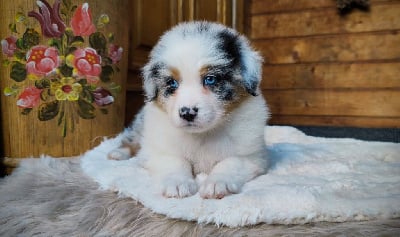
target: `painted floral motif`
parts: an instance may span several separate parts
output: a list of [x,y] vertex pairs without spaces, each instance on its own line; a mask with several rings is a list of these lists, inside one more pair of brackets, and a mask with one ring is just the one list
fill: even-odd
[[[22,109],[21,113],[26,115],[36,108],[38,112],[38,120],[47,121],[57,118],[58,124],[62,126],[62,135],[66,136],[67,121],[75,120],[74,112],[84,119],[92,119],[96,117],[96,107],[104,114],[108,114],[106,107],[114,103],[116,94],[120,91],[120,86],[111,81],[113,74],[119,71],[117,64],[122,58],[123,48],[114,43],[114,36],[111,32],[107,34],[103,32],[110,21],[108,15],[103,13],[96,19],[92,18],[91,10],[88,3],[84,3],[79,6],[72,5],[70,1],[54,0],[52,7],[47,0],[37,0],[38,10],[29,11],[26,18],[23,12],[18,12],[15,17],[16,22],[9,25],[12,34],[1,41],[2,52],[7,58],[3,61],[3,65],[10,68],[10,78],[16,83],[4,89],[4,95],[17,97],[16,105]],[[16,24],[21,24],[26,27],[22,37],[17,31]],[[41,33],[37,32],[33,26],[40,24]]]
[[32,86],[24,89],[22,93],[19,96],[17,102],[17,106],[21,108],[32,108],[38,106],[40,102],[40,95],[42,91],[41,89],[36,89],[38,88]]
[[123,51],[123,48],[117,45],[111,44],[110,43],[109,52],[109,56],[114,64],[119,62],[121,60]]
[[32,47],[27,53],[26,58],[26,68],[28,75],[41,76],[49,75],[50,73],[55,72],[56,68],[60,66],[60,61],[57,49],[53,47],[49,47],[41,45]]
[[71,25],[74,35],[81,36],[88,36],[90,35],[96,31],[95,27],[92,22],[91,11],[90,11],[88,3],[85,3],[78,7],[73,16],[71,21]]
[[17,38],[13,36],[11,36],[3,40],[1,40],[2,52],[9,57],[12,57],[14,54],[14,52],[17,48],[16,44]]
[[76,82],[74,78],[70,77],[63,77],[60,82],[55,82],[51,84],[51,90],[54,94],[57,100],[61,101],[65,100],[72,101],[77,101],[82,90],[82,85]]
[[[89,78],[97,78],[100,74],[102,69],[101,66],[101,57],[98,55],[96,50],[92,48],[88,47],[89,48],[78,49],[72,54],[67,56],[67,62],[72,68],[73,66],[73,74],[80,77],[85,76]],[[95,81],[92,80],[94,83]]]

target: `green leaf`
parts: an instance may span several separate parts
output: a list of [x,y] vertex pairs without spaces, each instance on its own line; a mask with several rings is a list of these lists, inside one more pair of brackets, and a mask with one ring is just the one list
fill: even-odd
[[10,23],[9,26],[8,26],[11,31],[11,32],[16,33],[17,33],[16,26],[16,24],[14,23]]
[[122,88],[121,87],[121,86],[113,82],[111,83],[107,86],[107,88],[111,93],[114,97],[116,97],[118,93],[119,94],[120,93]]
[[62,1],[65,7],[69,9],[72,3],[71,0],[64,0]]
[[16,23],[17,22],[23,22],[27,19],[26,18],[25,14],[21,12],[17,12],[15,16]]
[[114,41],[114,34],[113,33],[109,33],[108,36],[108,42],[111,43]]
[[39,107],[38,115],[38,119],[41,121],[46,121],[50,120],[54,118],[58,115],[59,111],[59,102],[57,100],[50,102],[41,104]]
[[104,65],[106,66],[102,66],[102,70],[100,76],[101,81],[105,82],[109,82],[110,81],[112,76],[114,72],[113,68],[109,65]]
[[47,89],[43,90],[40,94],[40,97],[42,101],[46,101],[49,97],[49,89]]
[[108,110],[104,108],[101,108],[100,110],[102,113],[103,114],[107,115],[108,114]]
[[110,22],[110,19],[108,15],[107,14],[104,14],[100,15],[100,16],[97,21],[97,28],[102,28]]
[[61,110],[60,115],[58,118],[58,123],[57,121],[58,126],[60,126],[64,119],[65,114],[63,110],[62,112]]
[[7,59],[5,59],[2,61],[2,65],[5,67],[8,67],[11,63],[11,61]]
[[24,49],[28,49],[34,46],[39,44],[40,42],[40,34],[32,28],[28,28],[23,35],[23,37],[22,37]]
[[106,50],[106,46],[107,42],[106,37],[100,32],[94,32],[96,33],[92,33],[89,37],[89,40],[90,46],[96,50],[100,55],[105,54]]
[[111,58],[109,57],[103,57],[102,60],[104,63],[104,64],[108,65],[106,64],[112,64],[113,63]]
[[61,40],[59,39],[52,38],[48,41],[48,45],[54,47],[55,47],[60,51],[61,51],[62,45]]
[[72,40],[71,44],[73,45],[77,45],[78,46],[82,44],[83,42],[84,44],[84,38],[81,36],[75,36]]
[[27,75],[27,71],[26,70],[25,65],[19,62],[16,61],[12,63],[12,65],[10,75],[11,79],[12,79],[17,82],[21,82],[25,80]]
[[85,78],[81,79],[77,82],[80,84],[84,87],[85,86],[88,84],[87,81],[87,79],[83,79]]
[[24,43],[22,42],[24,42],[22,38],[18,38],[16,42],[16,45],[18,49],[26,49],[24,47]]
[[74,51],[77,50],[77,47],[68,47],[66,51],[66,55],[73,54]]
[[73,73],[73,68],[68,66],[69,65],[64,64],[63,65],[59,67],[60,72],[66,77],[71,77]]
[[85,89],[87,88],[83,89],[80,96],[88,102],[91,103],[95,100],[94,99],[92,93],[87,89]]
[[84,119],[92,119],[96,117],[95,112],[95,108],[92,104],[85,100],[80,98],[78,101],[79,108],[78,111],[79,116]]
[[50,87],[50,80],[48,79],[43,79],[41,80],[36,80],[35,83],[35,87],[39,89],[51,88]]
[[18,59],[22,61],[25,61],[26,59],[26,53],[22,51],[18,50],[17,49],[14,53],[14,56]]
[[32,110],[32,108],[24,108],[21,112],[22,115],[28,115]]
[[19,92],[20,91],[18,86],[17,85],[13,85],[10,87],[5,87],[3,93],[4,91],[4,95],[7,96],[14,96],[18,94]]

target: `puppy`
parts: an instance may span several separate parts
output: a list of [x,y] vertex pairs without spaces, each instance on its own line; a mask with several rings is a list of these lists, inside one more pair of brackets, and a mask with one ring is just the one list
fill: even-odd
[[[250,46],[248,40],[233,30],[217,23],[199,22],[179,24],[164,34],[151,52],[149,62],[143,67],[144,89],[147,102],[130,127],[125,130],[122,145],[108,154],[110,159],[127,159],[133,156],[133,151],[138,151],[137,156],[143,157],[145,166],[158,184],[161,193],[167,197],[183,198],[199,192],[201,198],[222,198],[227,195],[240,192],[242,186],[251,179],[266,172],[267,160],[265,156],[264,129],[268,115],[268,109],[259,89],[262,59]],[[199,188],[194,179],[195,174],[206,173],[207,177]]]

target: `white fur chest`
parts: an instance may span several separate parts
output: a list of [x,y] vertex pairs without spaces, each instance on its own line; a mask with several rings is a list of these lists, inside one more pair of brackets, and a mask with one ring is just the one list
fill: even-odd
[[226,128],[218,128],[218,130],[200,134],[193,134],[184,132],[178,128],[174,127],[168,119],[166,115],[155,106],[151,104],[147,104],[145,110],[145,119],[142,144],[142,148],[144,155],[149,157],[149,159],[157,159],[161,164],[164,156],[171,156],[189,161],[194,173],[199,173],[203,172],[208,173],[217,162],[236,153],[234,149],[237,145],[231,135],[227,133]]

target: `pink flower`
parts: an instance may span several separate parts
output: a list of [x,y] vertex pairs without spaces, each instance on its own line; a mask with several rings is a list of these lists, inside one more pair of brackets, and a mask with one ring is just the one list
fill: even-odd
[[94,82],[98,81],[92,77],[98,77],[100,74],[102,69],[101,66],[101,58],[97,53],[95,49],[88,47],[86,48],[80,48],[74,51],[73,55],[69,55],[67,58],[67,63],[71,65],[74,69],[74,74],[82,77],[86,77],[87,78],[89,82]]
[[92,94],[94,98],[94,102],[99,106],[105,106],[113,103],[114,102],[114,98],[109,91],[101,87],[97,87],[95,91],[92,92]]
[[17,106],[21,108],[32,108],[36,106],[40,103],[40,95],[42,91],[42,90],[32,86],[33,87],[27,87],[19,96],[17,102]]
[[60,60],[58,55],[58,51],[55,47],[50,47],[39,45],[31,48],[28,52],[26,56],[27,62],[26,67],[28,74],[33,74],[37,76],[42,76],[47,75],[54,71],[60,64]]
[[28,14],[28,16],[36,18],[40,23],[43,35],[49,37],[61,37],[65,31],[66,25],[62,20],[59,12],[61,0],[55,0],[52,8],[49,3],[45,0],[39,0],[36,2],[39,7],[39,12],[31,11]]
[[113,64],[114,64],[118,63],[121,59],[122,58],[123,48],[118,46],[118,45],[111,44],[109,48],[109,56],[112,60]]
[[89,8],[89,4],[88,3],[84,3],[76,9],[71,21],[71,25],[74,35],[79,36],[88,36],[96,31],[96,29],[93,23],[92,22],[91,12]]
[[2,52],[9,57],[12,57],[14,54],[14,52],[17,48],[16,44],[17,38],[13,37],[15,36],[10,36],[5,39],[1,40]]

